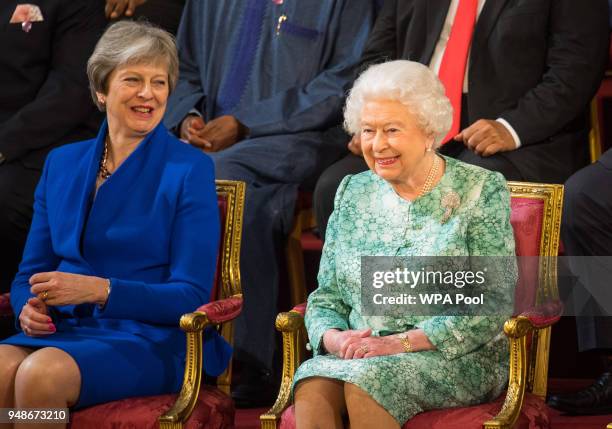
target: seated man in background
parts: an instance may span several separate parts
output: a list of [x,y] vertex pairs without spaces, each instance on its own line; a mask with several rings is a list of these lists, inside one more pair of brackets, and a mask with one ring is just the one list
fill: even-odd
[[[609,263],[612,255],[612,194],[609,189],[612,182],[612,149],[608,149],[601,157],[599,161],[575,173],[565,184],[564,203],[562,225],[562,240],[574,275],[589,290],[595,292],[589,295],[609,296],[609,292],[601,293],[611,288],[612,267]],[[581,351],[596,351],[604,357],[606,370],[595,383],[583,390],[573,393],[553,395],[549,398],[549,405],[562,411],[574,414],[612,414],[612,318],[585,314],[576,318],[579,347]],[[603,306],[610,306],[609,302],[602,302]]]
[[87,0],[40,0],[34,5],[21,4],[15,7],[15,2],[1,2],[0,11],[2,48],[0,52],[0,241],[4,255],[0,260],[0,292],[7,292],[18,268],[32,216],[33,196],[47,153],[56,146],[94,136],[102,118],[90,99],[86,73],[86,62],[106,24],[102,2]]
[[[428,65],[440,76],[455,111],[453,126],[441,151],[463,161],[502,173],[507,180],[562,183],[574,172],[588,164],[588,118],[586,114],[589,103],[600,83],[608,57],[608,6],[606,0],[592,0],[587,7],[573,0],[495,0],[386,0],[362,57],[363,66],[392,59],[408,59]],[[322,238],[333,206],[334,193],[344,175],[367,170],[357,137],[350,141],[349,148],[352,153],[332,166],[321,176],[315,191],[315,209]]]
[[204,0],[187,2],[178,33],[180,76],[177,88],[170,100],[165,122],[186,141],[209,153],[214,162],[217,178],[239,180],[247,182],[241,260],[241,276],[246,306],[236,324],[236,358],[242,365],[247,380],[232,391],[239,406],[258,401],[269,402],[275,392],[271,378],[275,341],[274,322],[277,308],[278,282],[277,255],[291,226],[297,188],[316,168],[321,147],[324,142],[322,131],[340,122],[344,95],[349,88],[374,18],[375,0],[342,0],[331,2],[307,2],[259,0]]

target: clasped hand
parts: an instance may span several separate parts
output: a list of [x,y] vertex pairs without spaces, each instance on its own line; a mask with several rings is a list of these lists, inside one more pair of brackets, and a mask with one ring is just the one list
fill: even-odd
[[47,305],[57,306],[62,305],[76,305],[86,303],[91,303],[104,304],[106,300],[106,289],[108,285],[108,280],[97,277],[63,272],[56,271],[37,273],[30,277],[29,282],[31,286],[30,291]]
[[181,139],[196,147],[208,152],[218,152],[231,146],[243,139],[249,130],[233,116],[229,115],[225,115],[214,119],[206,123],[200,116],[190,115],[185,118],[181,124],[180,131]]
[[372,331],[370,328],[361,330],[351,330],[341,331],[334,329],[327,330],[323,337],[323,345],[327,351],[343,359],[356,359],[397,354],[405,351],[401,341],[396,337],[391,336],[387,337],[382,337],[372,336]]
[[48,315],[48,305],[76,305],[84,303],[91,303],[104,304],[107,298],[106,294],[108,280],[97,277],[56,271],[37,273],[29,279],[31,293],[37,296],[29,299],[22,309],[19,315],[20,327],[27,336],[39,336],[53,334],[57,329]]

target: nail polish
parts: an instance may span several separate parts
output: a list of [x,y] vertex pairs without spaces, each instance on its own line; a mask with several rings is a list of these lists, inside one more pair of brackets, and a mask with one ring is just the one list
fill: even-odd
[[49,323],[48,326],[50,331],[52,332],[56,332],[56,328],[54,324],[53,323]]

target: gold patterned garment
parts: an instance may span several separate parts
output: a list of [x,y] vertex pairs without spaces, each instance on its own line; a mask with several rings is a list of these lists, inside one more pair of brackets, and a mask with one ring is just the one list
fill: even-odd
[[[314,356],[298,369],[294,382],[313,376],[327,377],[356,384],[368,393],[402,424],[419,412],[431,409],[471,405],[494,399],[503,391],[508,375],[508,344],[503,332],[503,323],[510,315],[517,272],[514,262],[497,280],[488,286],[487,296],[508,310],[495,315],[465,316],[368,316],[361,313],[361,256],[513,256],[515,247],[510,218],[510,196],[502,175],[445,157],[446,169],[444,176],[431,192],[411,202],[401,199],[388,183],[370,171],[347,177],[343,180],[336,195],[335,210],[330,219],[318,279],[319,287],[309,296],[306,317],[306,324]],[[438,350],[352,360],[344,360],[325,353],[321,346],[322,334],[329,329],[362,329],[368,327],[373,328],[373,335],[385,335],[421,327]]]

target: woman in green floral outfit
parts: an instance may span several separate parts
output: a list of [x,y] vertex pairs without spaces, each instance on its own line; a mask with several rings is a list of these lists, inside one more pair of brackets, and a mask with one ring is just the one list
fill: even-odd
[[351,134],[360,136],[364,155],[370,171],[345,178],[337,191],[334,211],[330,220],[318,278],[319,288],[308,297],[306,324],[314,356],[297,370],[294,387],[297,428],[342,428],[347,415],[352,429],[361,427],[398,428],[419,412],[431,409],[471,405],[494,399],[503,391],[508,376],[508,345],[503,333],[503,323],[511,315],[516,269],[513,257],[494,282],[488,282],[485,297],[500,310],[495,314],[464,316],[442,315],[430,316],[412,315],[407,312],[374,316],[362,309],[361,256],[514,256],[514,242],[510,219],[510,198],[502,175],[441,156],[435,150],[452,125],[452,108],[437,77],[425,66],[410,61],[395,61],[371,67],[358,79],[348,99],[345,114],[345,126]]

